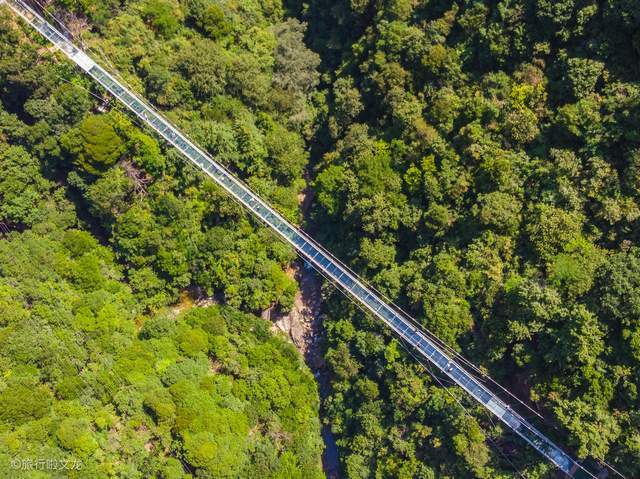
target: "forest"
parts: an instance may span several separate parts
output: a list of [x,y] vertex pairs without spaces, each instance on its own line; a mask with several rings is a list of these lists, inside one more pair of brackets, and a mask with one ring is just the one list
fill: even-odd
[[[331,0],[47,0],[48,19],[59,19],[96,60],[114,72],[293,222],[298,223],[415,319],[545,417],[531,420],[578,458],[605,461],[629,478],[640,476],[640,6],[637,0]],[[299,287],[289,272],[296,253],[264,228],[38,36],[0,6],[0,467],[18,477],[45,477],[33,471],[10,469],[14,457],[81,460],[81,471],[57,471],[53,477],[270,478],[322,478],[320,423],[329,425],[338,445],[342,477],[353,479],[556,478],[555,468],[442,377],[421,366],[397,338],[326,283],[322,289],[323,353],[330,376],[330,393],[321,401],[315,380],[299,353],[259,315],[267,308],[286,315]]]
[[[0,386],[0,476],[15,478],[246,478],[322,478],[318,385],[297,350],[255,314],[272,305],[290,308],[297,285],[285,271],[295,254],[248,218],[224,193],[144,130],[41,39],[2,8],[0,22]],[[286,73],[290,56],[303,47],[301,23],[283,19],[281,10],[259,9],[222,20],[217,33],[208,19],[218,11],[193,4],[179,25],[167,3],[137,2],[106,23],[114,10],[78,11],[78,19],[96,23],[95,37],[86,42],[117,62],[119,72],[148,94],[206,147],[216,151],[254,187],[294,218],[298,217],[297,199],[307,158],[304,135],[313,117],[309,88],[317,76],[294,78]],[[213,48],[226,59],[217,71],[229,81],[226,87],[210,77],[211,58],[203,53]],[[221,39],[234,31],[246,32],[236,43]],[[109,31],[117,41],[112,46],[101,39]],[[305,50],[312,68],[318,57]],[[68,13],[82,6],[60,5]],[[190,297],[210,298],[203,305]]]

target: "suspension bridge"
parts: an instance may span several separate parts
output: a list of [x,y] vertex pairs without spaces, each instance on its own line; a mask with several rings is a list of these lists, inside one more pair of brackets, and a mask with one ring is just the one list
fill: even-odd
[[495,417],[558,468],[566,477],[579,478],[597,478],[592,473],[518,413],[485,385],[485,380],[478,377],[462,365],[466,362],[436,337],[420,328],[412,318],[377,292],[356,274],[300,229],[292,224],[207,153],[196,145],[149,104],[103,68],[83,50],[76,46],[70,37],[62,33],[23,0],[0,0],[0,6],[4,3],[15,13],[54,45],[66,56],[128,108],[137,117],[178,150],[198,168],[210,177],[229,194],[297,251],[304,259],[360,306],[378,318],[409,346],[415,356],[433,366],[457,385]]

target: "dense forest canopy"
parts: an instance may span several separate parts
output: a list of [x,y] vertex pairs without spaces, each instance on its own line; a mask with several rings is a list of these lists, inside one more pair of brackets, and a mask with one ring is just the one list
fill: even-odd
[[[31,30],[23,29],[4,7],[0,16],[0,246],[0,468],[12,477],[144,478],[322,478],[319,401],[316,383],[296,350],[254,314],[273,306],[288,310],[297,287],[286,271],[295,254],[254,222],[218,188],[137,124]],[[163,107],[171,117],[295,221],[299,216],[297,197],[304,184],[305,138],[311,134],[315,112],[310,99],[319,58],[304,47],[302,23],[284,19],[279,4],[223,13],[205,2],[177,9],[177,3],[141,1],[123,7],[90,2],[62,5],[87,15],[69,17],[71,26],[95,22],[95,32],[84,31],[88,47],[112,60],[133,85]],[[171,307],[187,287],[196,295],[209,297],[210,306],[198,307],[186,298]],[[288,74],[297,52],[305,56],[297,75]],[[118,40],[113,43],[101,39],[110,32]]]
[[72,203],[65,199],[63,188],[42,176],[37,160],[22,147],[3,144],[0,159],[4,185],[16,185],[14,197],[4,197],[3,214],[30,227],[7,234],[0,243],[0,468],[15,477],[36,477],[28,461],[51,461],[54,477],[102,478],[107,477],[155,477],[169,479],[192,477],[321,478],[317,389],[312,376],[291,344],[271,333],[268,322],[229,306],[192,307],[188,304],[149,315],[123,280],[123,270],[112,251],[87,232],[76,228],[79,222]]
[[[48,4],[96,56],[293,221],[304,222],[334,251],[430,330],[527,401],[548,419],[541,427],[578,456],[607,460],[629,477],[640,476],[640,251],[638,244],[640,206],[640,3],[633,0],[459,0],[240,1],[222,0],[56,0]],[[99,473],[125,478],[121,460],[143,475],[215,477],[314,477],[317,473],[316,392],[294,353],[251,315],[274,305],[283,312],[291,306],[297,285],[285,272],[295,256],[212,184],[132,119],[36,35],[3,14],[0,20],[0,215],[0,290],[1,328],[0,447],[3,461],[18,451],[55,450],[55,454],[76,454]],[[322,412],[337,438],[345,478],[553,478],[556,470],[457,391],[428,374],[381,325],[327,287],[323,315],[327,336],[326,360],[333,379]],[[172,317],[166,308],[186,287],[225,304]],[[300,208],[305,186],[312,192],[309,213]],[[299,400],[308,405],[302,417],[289,416]],[[25,387],[35,392],[27,404],[16,401]],[[235,451],[219,448],[233,433]],[[122,398],[110,394],[116,380],[122,385]],[[276,378],[260,367],[278,364]],[[218,413],[228,429],[212,427]],[[26,344],[20,328],[35,330]],[[196,450],[193,441],[204,441],[212,447]],[[131,443],[121,454],[111,444]],[[205,406],[213,416],[199,416]]]
[[[296,12],[309,23],[308,44],[321,54],[326,71],[329,109],[318,149],[323,155],[316,167],[314,220],[327,243],[432,331],[538,407],[551,422],[544,426],[580,456],[606,459],[631,478],[640,474],[640,427],[638,412],[640,311],[636,306],[640,278],[638,242],[640,134],[639,2],[552,1],[353,1],[295,3]],[[326,316],[331,345],[327,356],[337,377],[328,410],[345,455],[343,459],[349,477],[499,477],[517,474],[486,440],[491,437],[527,477],[548,477],[547,467],[526,453],[518,439],[505,436],[479,412],[466,418],[426,373],[398,360],[397,345],[382,339],[379,326],[337,298]]]
[[[257,311],[275,304],[290,307],[296,284],[282,272],[294,257],[291,251],[276,242],[263,230],[256,230],[239,207],[172,151],[134,124],[116,104],[105,105],[109,111],[101,115],[95,96],[105,95],[70,64],[53,59],[50,49],[42,60],[45,42],[29,31],[33,41],[25,42],[11,16],[2,16],[3,113],[2,128],[11,141],[23,144],[43,162],[50,177],[65,180],[91,227],[99,229],[112,246],[138,299],[153,309],[175,300],[180,289],[194,285],[209,294],[221,293],[226,303]],[[88,49],[115,69],[134,87],[167,111],[167,115],[226,165],[237,171],[254,189],[276,204],[289,219],[299,220],[298,196],[304,186],[303,171],[309,157],[304,148],[305,138],[312,134],[316,107],[312,101],[313,89],[318,81],[318,56],[303,46],[304,25],[293,19],[284,20],[281,6],[244,3],[224,13],[211,2],[178,3],[141,1],[116,10],[96,2],[62,2],[63,12],[79,12],[67,22],[73,29],[83,22],[95,21],[95,32],[82,30]],[[17,227],[25,226],[24,218],[9,216],[2,219]],[[210,26],[215,16],[217,29]]]
[[112,254],[84,230],[49,231],[46,236],[32,231],[12,234],[0,243],[0,310],[3,320],[0,324],[2,377],[0,387],[0,467],[15,477],[36,477],[27,466],[17,467],[16,459],[55,460],[57,477],[99,478],[112,477],[155,477],[173,479],[188,477],[322,478],[318,460],[321,446],[317,410],[318,402],[315,382],[295,350],[281,338],[272,337],[267,322],[229,307],[196,308],[176,317],[168,312],[144,318],[130,289],[120,281],[123,275]]

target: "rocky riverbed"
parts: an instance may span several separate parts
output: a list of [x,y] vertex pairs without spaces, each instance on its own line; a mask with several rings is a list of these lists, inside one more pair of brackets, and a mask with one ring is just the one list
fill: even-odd
[[[264,316],[272,321],[274,329],[285,333],[298,350],[302,353],[306,363],[313,373],[318,383],[321,400],[325,399],[330,391],[329,376],[323,356],[324,331],[321,314],[321,290],[322,282],[320,277],[313,269],[306,267],[301,260],[294,265],[289,272],[298,282],[299,288],[296,294],[293,307],[288,314],[280,316],[273,316],[270,310],[263,312]],[[323,468],[328,479],[336,479],[340,478],[338,449],[329,426],[325,424],[322,431],[325,447],[323,454]]]

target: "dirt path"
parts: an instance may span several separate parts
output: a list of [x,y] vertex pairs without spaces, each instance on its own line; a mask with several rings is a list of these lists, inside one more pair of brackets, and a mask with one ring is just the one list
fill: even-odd
[[[321,400],[324,401],[330,391],[329,376],[323,356],[323,344],[325,335],[321,315],[321,279],[314,270],[304,266],[301,260],[295,264],[289,273],[296,278],[299,285],[291,312],[281,317],[270,318],[273,322],[273,329],[284,332],[303,356],[306,363],[313,373],[318,383]],[[325,475],[329,479],[339,479],[339,459],[337,445],[328,425],[323,425],[322,434],[325,445],[322,458]]]

